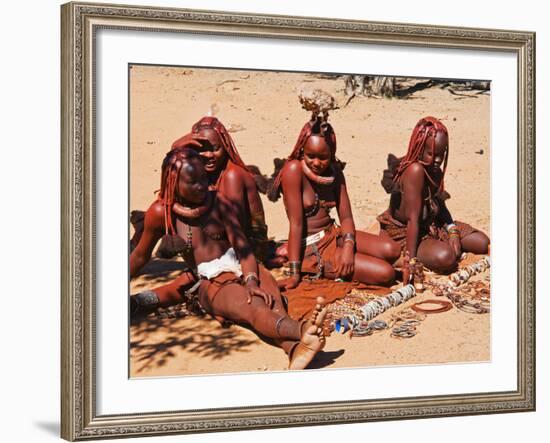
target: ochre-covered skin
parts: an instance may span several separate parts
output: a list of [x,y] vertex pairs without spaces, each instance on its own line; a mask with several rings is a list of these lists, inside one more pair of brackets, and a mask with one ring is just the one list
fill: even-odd
[[[204,117],[193,125],[192,131],[175,141],[172,145],[172,149],[190,148],[198,152],[204,160],[204,165],[208,178],[209,187],[216,190],[234,205],[239,215],[239,219],[246,234],[251,240],[255,254],[260,261],[265,260],[267,253],[267,229],[263,206],[255,181],[241,159],[229,134],[221,122],[213,117]],[[131,276],[135,276],[141,267],[148,261],[157,242],[164,234],[164,217],[155,217],[154,214],[160,215],[157,200],[149,208],[143,222],[143,227],[136,227],[136,233],[132,239],[133,248],[139,243],[142,235],[146,235],[145,245],[141,248],[148,252],[143,260],[136,261],[131,269]],[[178,241],[171,241],[165,248],[174,249]],[[173,250],[170,255],[174,255],[181,251]]]
[[[163,163],[161,186],[158,201],[150,207],[146,214],[146,228],[130,259],[131,276],[135,274],[151,249],[150,244],[166,232],[183,240],[185,261],[193,268],[223,256],[230,248],[234,248],[245,280],[234,277],[227,278],[227,273],[201,282],[198,291],[198,301],[208,313],[219,320],[249,325],[261,335],[272,339],[289,354],[289,368],[294,369],[304,369],[324,345],[324,338],[321,326],[326,312],[321,302],[308,322],[300,323],[288,317],[276,282],[266,269],[258,265],[249,242],[242,228],[237,205],[220,192],[209,188],[209,178],[199,154],[190,149],[176,148],[168,153]],[[168,285],[153,289],[161,305],[172,304],[182,300],[182,293],[189,288],[192,274],[186,273]],[[164,231],[147,227],[160,225],[161,218]],[[180,211],[174,211],[174,204],[182,205]],[[148,218],[154,219],[151,224],[147,223]],[[201,209],[209,204],[207,211]]]
[[[270,192],[270,198],[275,199],[281,191],[289,221],[288,262],[302,261],[304,252],[303,238],[328,229],[335,223],[329,215],[329,210],[332,206],[337,210],[340,223],[342,236],[335,240],[337,245],[331,264],[334,272],[329,276],[355,280],[365,283],[388,285],[394,281],[395,273],[391,264],[399,257],[399,245],[389,239],[356,230],[353,219],[351,205],[341,164],[336,158],[336,137],[329,123],[313,120],[304,125],[293,151],[276,179]],[[298,285],[301,277],[294,274],[284,286],[292,289]],[[334,176],[334,180],[315,179],[303,165],[316,175],[322,177]],[[355,237],[355,242],[345,240],[347,234]]]
[[[448,273],[455,269],[462,252],[470,252],[478,254],[488,254],[489,239],[485,234],[463,223],[454,221],[445,203],[444,179],[449,153],[449,140],[447,128],[435,117],[427,117],[420,120],[415,127],[411,136],[407,153],[401,160],[394,173],[393,180],[396,186],[391,198],[389,211],[379,217],[383,231],[396,240],[400,234],[399,225],[406,227],[404,247],[411,259],[416,257],[427,267],[437,272]],[[448,236],[445,228],[452,223],[458,224],[457,234]]]

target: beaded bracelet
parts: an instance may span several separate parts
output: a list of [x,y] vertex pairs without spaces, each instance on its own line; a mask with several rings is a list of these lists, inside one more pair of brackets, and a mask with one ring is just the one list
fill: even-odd
[[448,233],[450,237],[455,236],[459,236],[460,233],[459,232],[458,228],[454,227],[448,229]]
[[451,232],[454,228],[455,231],[457,229],[457,225],[454,223],[451,223],[447,224],[446,228],[447,232]]

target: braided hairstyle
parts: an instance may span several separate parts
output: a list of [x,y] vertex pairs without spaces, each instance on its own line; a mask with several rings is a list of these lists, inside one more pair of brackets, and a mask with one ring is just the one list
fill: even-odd
[[191,133],[196,134],[205,129],[210,129],[215,131],[220,139],[224,150],[231,161],[235,164],[248,171],[247,167],[242,160],[236,148],[235,144],[226,128],[216,117],[210,116],[205,116],[193,125]]
[[164,209],[165,229],[165,234],[176,235],[176,230],[172,222],[173,218],[173,206],[178,200],[177,192],[180,173],[183,164],[195,158],[202,162],[199,153],[191,149],[185,148],[175,148],[171,150],[166,154],[162,164],[161,175],[161,187],[157,197],[159,201],[163,204]]
[[[304,153],[304,148],[308,140],[312,136],[319,136],[324,138],[331,151],[331,164],[343,168],[340,162],[336,157],[336,137],[332,126],[326,120],[326,118],[316,115],[303,126],[296,143],[291,153],[284,162],[292,160],[302,160]],[[267,195],[270,200],[274,202],[278,200],[281,194],[281,187],[283,164],[276,175],[268,190]]]
[[[429,116],[419,120],[412,132],[407,153],[401,160],[395,171],[393,178],[393,183],[398,183],[406,169],[413,163],[418,162],[427,167],[429,165],[421,160],[421,159],[426,148],[430,149],[432,153],[432,160],[435,147],[435,139],[438,132],[448,135],[448,131],[445,125],[439,119]],[[437,190],[441,194],[444,190],[444,177],[447,165],[449,148],[447,145],[444,157],[442,172],[442,178]],[[426,170],[425,174],[433,185],[434,182]]]

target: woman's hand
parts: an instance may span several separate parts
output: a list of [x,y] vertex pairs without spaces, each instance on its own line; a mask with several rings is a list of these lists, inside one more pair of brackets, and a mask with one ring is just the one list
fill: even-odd
[[252,301],[252,297],[257,296],[263,298],[265,304],[271,307],[273,303],[273,296],[268,293],[259,287],[257,281],[253,279],[249,279],[245,286],[248,295],[247,302],[249,305]]
[[462,253],[461,243],[459,238],[457,237],[452,237],[449,239],[449,243],[454,252],[457,259],[459,259]]
[[300,274],[295,274],[287,278],[280,280],[277,281],[278,287],[282,289],[292,289],[296,288],[299,284],[301,280],[301,278]]
[[462,253],[462,251],[460,239],[458,236],[451,236],[449,239],[449,244],[453,250],[457,259],[459,259]]
[[187,134],[183,136],[177,140],[172,144],[172,149],[179,148],[183,148],[198,149],[202,147],[204,143],[208,141],[207,138],[199,134],[191,133],[193,134]]
[[352,276],[354,271],[354,242],[345,241],[343,246],[342,251],[340,258],[340,262],[336,270],[336,275],[341,278],[346,278]]

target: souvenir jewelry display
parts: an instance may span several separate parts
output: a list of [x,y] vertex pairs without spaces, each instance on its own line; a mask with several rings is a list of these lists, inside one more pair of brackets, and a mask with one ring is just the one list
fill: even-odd
[[[373,323],[368,322],[391,308],[399,305],[407,301],[416,295],[416,291],[413,285],[410,284],[397,290],[386,296],[376,297],[366,303],[361,305],[353,302],[340,302],[338,307],[335,311],[333,310],[330,317],[333,322],[332,327],[336,332],[343,333],[352,330],[354,336],[358,336],[371,335],[368,331],[381,330],[382,323],[379,322]],[[337,316],[338,311],[345,315]],[[344,311],[343,306],[348,312]]]
[[471,277],[484,271],[490,267],[490,260],[487,255],[476,263],[469,265],[450,275],[448,281],[443,283],[436,281],[431,281],[429,284],[435,296],[446,296],[456,308],[462,311],[470,313],[482,314],[490,312],[490,280],[487,276],[484,281],[480,280],[476,281],[469,281]]

